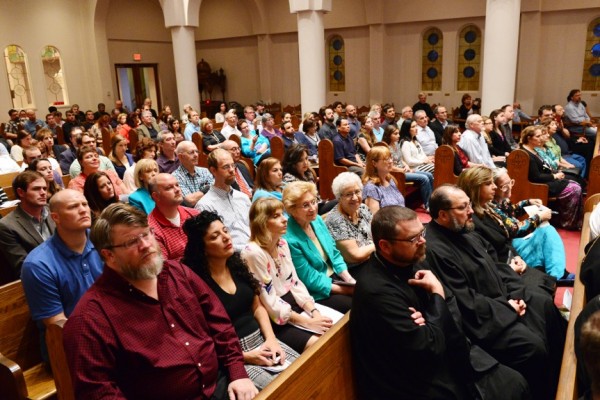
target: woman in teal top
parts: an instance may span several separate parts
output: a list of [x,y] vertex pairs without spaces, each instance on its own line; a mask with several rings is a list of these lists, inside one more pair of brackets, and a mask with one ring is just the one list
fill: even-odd
[[283,201],[289,217],[287,231],[285,235],[297,274],[317,302],[337,310],[343,313],[347,312],[351,307],[354,279],[350,274],[341,254],[338,250],[324,222],[317,212],[317,194],[315,185],[309,182],[297,181],[287,185],[283,192]]
[[258,165],[261,161],[261,160],[270,156],[270,143],[269,139],[257,133],[251,134],[248,123],[244,120],[240,120],[238,123],[238,128],[242,134],[240,142],[241,142],[241,152],[244,157],[251,158],[253,161],[254,165]]
[[134,171],[134,177],[135,183],[138,188],[136,191],[129,195],[129,203],[149,215],[155,207],[155,203],[148,190],[148,186],[151,179],[158,174],[159,170],[158,165],[154,159],[141,159],[136,163]]
[[273,197],[281,201],[282,201],[282,182],[283,174],[280,161],[273,157],[269,157],[261,162],[257,169],[254,188],[253,202],[262,197]]

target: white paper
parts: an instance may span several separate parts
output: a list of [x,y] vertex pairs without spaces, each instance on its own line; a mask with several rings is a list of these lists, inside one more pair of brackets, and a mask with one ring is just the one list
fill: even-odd
[[[337,323],[344,315],[341,313],[333,309],[323,305],[315,303],[315,308],[319,311],[321,315],[325,317],[329,317],[333,322],[333,324]],[[291,324],[300,329],[318,334],[322,333],[307,328],[296,324]],[[302,311],[301,315],[311,318],[311,317],[306,311]]]
[[570,291],[571,290],[566,289],[564,293],[562,303],[569,311],[571,310],[572,300],[572,295]]

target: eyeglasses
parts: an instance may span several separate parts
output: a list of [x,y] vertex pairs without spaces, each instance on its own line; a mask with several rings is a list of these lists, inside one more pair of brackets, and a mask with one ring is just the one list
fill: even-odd
[[358,198],[360,198],[362,194],[362,190],[360,189],[347,193],[341,195],[342,198],[346,200],[350,200],[355,196]]
[[445,210],[450,210],[455,209],[461,211],[463,211],[467,209],[472,208],[472,202],[470,202],[459,206],[446,208]]
[[418,243],[421,239],[425,238],[426,234],[426,230],[424,228],[420,233],[413,237],[408,239],[399,239],[395,238],[389,239],[386,240],[393,241],[408,242],[414,245]]
[[233,152],[237,152],[241,150],[240,147],[233,147],[226,150],[229,150],[227,151]]
[[191,150],[189,151],[188,151],[183,152],[189,155],[192,155],[199,154],[199,151],[197,150]]
[[129,249],[135,246],[138,247],[142,241],[146,241],[150,239],[150,236],[154,236],[154,232],[153,228],[149,228],[148,230],[136,236],[131,238],[123,243],[119,245],[114,245],[106,247],[109,249],[121,248]]
[[516,180],[512,179],[507,183],[501,186],[500,189],[501,191],[505,192],[507,191],[514,186]]
[[232,170],[236,168],[236,165],[234,164],[226,164],[219,167],[223,170],[226,171]]
[[308,202],[306,202],[299,206],[296,205],[295,207],[297,207],[301,208],[305,211],[307,211],[313,207],[318,203],[317,199],[316,198]]

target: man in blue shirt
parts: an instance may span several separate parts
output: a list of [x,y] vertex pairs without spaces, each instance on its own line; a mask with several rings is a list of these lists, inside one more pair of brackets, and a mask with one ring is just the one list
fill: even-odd
[[43,333],[46,325],[69,317],[81,297],[101,274],[103,264],[88,236],[91,225],[91,214],[86,198],[78,191],[66,189],[55,194],[50,201],[50,215],[56,225],[55,234],[30,252],[23,264],[21,274],[22,282],[33,320],[37,321],[42,334],[41,341],[43,347]]
[[346,166],[350,172],[354,172],[360,176],[364,173],[364,166],[360,158],[356,152],[356,147],[354,141],[350,136],[350,125],[346,117],[340,117],[336,122],[338,134],[333,137],[334,155],[334,161],[337,165]]
[[46,125],[41,119],[37,119],[35,111],[32,109],[28,109],[26,112],[27,116],[27,120],[25,121],[23,126],[25,130],[31,134],[33,136],[35,136],[37,129],[36,130],[37,127],[42,128],[46,127]]

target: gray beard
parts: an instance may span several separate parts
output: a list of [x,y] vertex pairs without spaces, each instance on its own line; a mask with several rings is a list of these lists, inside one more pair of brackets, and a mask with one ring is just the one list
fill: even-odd
[[474,231],[474,223],[468,221],[462,226],[458,223],[457,219],[453,216],[451,220],[451,230],[458,233],[465,234],[463,233],[468,233]]
[[135,268],[130,265],[122,265],[120,269],[123,276],[127,279],[135,281],[142,280],[147,280],[154,279],[162,271],[163,265],[163,258],[159,249],[156,255],[153,260],[145,264]]

